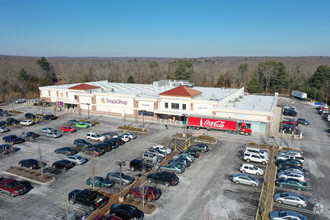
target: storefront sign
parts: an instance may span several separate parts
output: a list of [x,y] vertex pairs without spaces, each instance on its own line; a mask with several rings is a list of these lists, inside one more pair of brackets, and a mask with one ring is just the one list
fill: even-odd
[[119,99],[113,99],[105,98],[101,98],[101,102],[104,103],[118,104],[123,105],[127,105],[127,101],[126,101]]
[[197,117],[188,117],[188,125],[192,126],[196,126],[203,127],[219,129],[232,130],[236,130],[237,124],[237,122],[235,121],[221,120],[217,119],[213,119]]

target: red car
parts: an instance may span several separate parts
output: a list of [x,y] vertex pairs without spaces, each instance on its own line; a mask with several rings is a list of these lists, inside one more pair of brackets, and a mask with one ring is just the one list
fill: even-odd
[[3,178],[0,178],[0,191],[2,191],[6,192],[10,194],[10,196],[14,197],[18,195],[24,194],[26,191],[26,189],[24,185],[18,181],[12,178],[7,179]]
[[76,130],[76,129],[69,126],[63,126],[61,129],[62,132],[69,132],[69,133],[77,131]]
[[292,120],[285,120],[287,121],[283,121],[282,123],[289,124],[294,124],[298,125],[300,124],[296,121]]
[[129,193],[130,197],[134,198],[137,197],[138,197],[142,198],[144,193],[144,199],[145,198],[146,198],[148,202],[155,200],[156,200],[160,197],[161,193],[162,192],[158,189],[154,187],[150,186],[144,186],[144,192],[142,187],[136,187],[130,190]]

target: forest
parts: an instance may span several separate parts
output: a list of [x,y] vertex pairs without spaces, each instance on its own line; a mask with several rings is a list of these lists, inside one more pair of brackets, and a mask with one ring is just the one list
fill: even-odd
[[233,88],[245,88],[246,92],[262,94],[273,94],[277,91],[281,94],[288,94],[293,90],[307,92],[310,99],[330,103],[329,93],[330,89],[330,57],[222,57],[188,58],[109,58],[88,57],[80,58],[56,57],[26,57],[1,55],[0,60],[0,102],[10,102],[18,98],[39,98],[39,86],[44,86],[93,81],[106,80],[110,82],[150,84],[154,81],[165,79],[180,80],[187,80],[197,86]]

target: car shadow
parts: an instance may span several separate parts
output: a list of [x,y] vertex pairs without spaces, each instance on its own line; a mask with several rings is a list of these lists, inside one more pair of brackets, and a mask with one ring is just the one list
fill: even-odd
[[30,192],[34,187],[32,185],[29,181],[20,181],[25,187],[26,189],[26,193]]

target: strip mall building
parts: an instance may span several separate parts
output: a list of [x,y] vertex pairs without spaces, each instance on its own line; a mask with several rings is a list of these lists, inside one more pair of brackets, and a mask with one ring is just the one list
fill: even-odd
[[274,117],[275,108],[277,104],[278,96],[276,92],[274,96],[269,96],[251,95],[244,93],[244,88],[237,89],[202,87],[198,87],[183,81],[177,81],[163,80],[148,84],[113,83],[106,81],[100,81],[84,83],[39,87],[40,91],[40,99],[45,102],[56,103],[57,106],[79,112],[89,112],[93,114],[111,115],[121,117],[136,119],[154,120],[167,123],[182,124],[187,116],[197,116],[207,118],[216,118],[228,120],[232,120],[249,124],[254,132],[260,132],[265,133],[269,131]]

